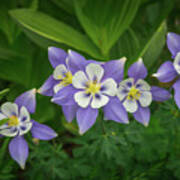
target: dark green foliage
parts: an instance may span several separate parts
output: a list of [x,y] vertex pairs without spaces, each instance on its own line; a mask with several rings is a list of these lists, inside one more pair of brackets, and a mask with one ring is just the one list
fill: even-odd
[[[170,54],[165,46],[166,32],[171,31],[180,33],[180,5],[179,0],[78,0],[15,0],[13,1],[1,0],[0,5],[0,102],[11,101],[21,93],[31,88],[39,88],[48,76],[52,73],[52,69],[48,60],[47,51],[47,47],[52,45],[66,49],[74,49],[81,53],[86,57],[90,59],[97,59],[100,61],[107,61],[110,59],[117,59],[123,56],[128,56],[127,67],[142,55],[150,73],[155,72],[160,64],[164,61],[170,58]],[[149,127],[144,127],[131,118],[130,124],[126,125],[120,124],[110,121],[104,121],[100,116],[95,125],[87,133],[82,136],[78,135],[78,129],[75,119],[72,124],[67,123],[62,113],[61,108],[51,103],[50,98],[37,95],[37,110],[33,118],[39,122],[47,124],[54,128],[58,134],[57,138],[50,142],[37,142],[33,140],[30,134],[26,135],[30,149],[30,154],[24,171],[20,169],[16,163],[9,156],[8,148],[9,138],[0,138],[0,179],[6,180],[13,179],[41,180],[48,179],[70,179],[75,180],[79,179],[94,180],[171,180],[180,179],[180,113],[172,99],[165,103],[156,103],[152,104],[151,111],[152,115]],[[149,76],[149,80],[153,85],[159,82]]]

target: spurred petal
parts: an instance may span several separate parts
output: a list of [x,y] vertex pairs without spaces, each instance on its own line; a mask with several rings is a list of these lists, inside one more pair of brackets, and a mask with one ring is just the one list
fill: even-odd
[[115,79],[109,78],[105,80],[101,85],[101,92],[104,94],[111,96],[115,96],[117,92],[117,85],[115,81],[113,80]]
[[77,112],[77,120],[79,128],[79,133],[81,134],[85,133],[88,129],[92,127],[95,122],[98,115],[98,111],[97,109],[93,109],[90,107],[86,107],[88,108],[79,108]]
[[59,91],[63,88],[65,87],[63,83],[59,83],[55,85],[53,89],[54,89],[54,92],[55,94],[59,92],[57,91]]
[[55,94],[51,100],[52,102],[57,104],[60,105],[73,105],[75,104],[74,97],[74,93],[77,91],[70,85],[68,86],[67,86],[58,91],[59,92]]
[[172,81],[177,75],[177,73],[174,67],[172,62],[171,61],[167,61],[161,65],[157,72],[158,73],[153,74],[154,77],[159,78],[157,79],[161,82],[165,82],[164,83]]
[[11,128],[4,127],[7,125],[3,125],[0,130],[0,134],[4,136],[11,137],[13,137],[17,135],[18,133],[18,129],[15,127],[9,127]]
[[55,80],[52,75],[51,75],[40,88],[38,91],[38,93],[42,94],[46,96],[53,96],[54,94],[54,92],[53,87],[60,81]]
[[162,88],[156,86],[152,86],[151,89],[152,96],[154,101],[160,101],[161,102],[169,99],[171,96],[170,92]]
[[129,78],[125,80],[124,80],[119,83],[119,86],[121,86],[128,90],[131,89],[131,88],[134,84],[134,79],[133,78]]
[[171,53],[173,58],[175,57],[178,52],[180,52],[180,35],[179,35],[175,33],[169,32],[167,35],[167,43],[168,49],[169,49]]
[[150,118],[150,109],[147,107],[144,108],[139,106],[137,111],[134,113],[133,114],[134,118],[139,122],[145,126],[148,126]]
[[72,83],[75,88],[81,89],[85,89],[86,87],[86,83],[87,85],[88,80],[84,72],[83,71],[79,71],[76,73],[75,74],[73,78]]
[[19,107],[19,108],[23,106],[25,106],[30,113],[34,113],[36,108],[36,89],[32,89],[32,90],[27,91],[16,98],[15,102]]
[[88,64],[87,60],[81,55],[78,53],[74,51],[70,50],[68,52],[68,66],[70,70],[72,73],[73,74],[80,70],[84,70],[86,65]]
[[21,124],[19,128],[19,134],[17,135],[21,136],[27,133],[32,127],[32,122],[26,122],[28,123]]
[[20,117],[19,115],[20,120],[22,123],[27,122],[31,121],[30,120],[30,116],[29,113],[25,107],[23,105],[20,110]]
[[63,50],[59,48],[53,47],[49,47],[48,50],[48,57],[51,64],[54,69],[57,65],[61,64],[65,64],[66,56],[67,58],[67,53]]
[[144,79],[147,75],[147,70],[143,62],[142,58],[141,57],[138,61],[131,65],[129,69],[128,70],[128,76],[134,78],[136,80],[140,79]]
[[106,105],[109,101],[109,97],[108,97],[105,95],[98,93],[100,94],[96,94],[93,98],[91,103],[91,107],[97,109],[95,108],[100,108]]
[[68,71],[65,65],[63,64],[61,64],[57,66],[56,67],[53,73],[53,78],[57,80],[63,79],[63,78],[66,72],[67,74]]
[[69,106],[62,106],[62,108],[64,115],[65,116],[67,121],[69,122],[73,122],[71,121],[75,118],[78,107],[77,105],[73,105]]
[[174,94],[174,98],[176,103],[179,108],[180,108],[180,79],[178,80],[177,80],[175,84],[173,86],[175,93]]
[[131,113],[135,113],[133,112],[137,111],[138,107],[138,105],[136,101],[137,100],[130,100],[126,99],[123,103],[124,108],[125,106],[126,111],[130,112]]
[[17,104],[9,102],[4,103],[1,107],[1,109],[2,113],[8,117],[12,116],[13,115],[18,116],[18,108]]
[[111,77],[112,78],[118,83],[122,81],[123,80],[124,72],[124,66],[127,59],[124,57],[118,60],[114,60],[106,62],[103,67],[104,67],[105,74],[104,75],[104,79]]
[[139,79],[136,84],[136,88],[141,90],[142,91],[149,91],[151,88],[149,84],[145,81],[141,79]]
[[41,140],[50,140],[56,137],[57,137],[57,135],[55,131],[49,127],[43,124],[41,124],[35,121],[33,121],[33,125],[31,131],[33,137]]
[[9,144],[9,151],[12,158],[19,164],[22,169],[26,168],[25,167],[25,164],[28,157],[29,152],[28,147],[28,145],[26,141],[23,137],[24,136],[18,136],[14,138],[13,138]]
[[105,119],[110,120],[111,120],[121,123],[125,123],[125,124],[129,123],[128,119],[128,115],[125,109],[122,104],[117,98],[118,97],[113,97],[109,102],[103,109],[104,111],[104,115]]
[[76,93],[75,92],[74,97],[75,101],[79,106],[84,108],[88,107],[89,104],[92,96],[89,94],[85,93],[85,91],[80,91]]
[[150,91],[144,91],[142,92],[141,93],[141,97],[140,95],[139,101],[142,107],[146,107],[150,105],[152,101],[152,95]]
[[0,113],[0,120],[6,119],[8,117],[4,115],[5,114]]
[[86,68],[86,72],[88,76],[91,81],[97,80],[97,82],[101,82],[100,81],[102,78],[104,74],[104,70],[101,65],[97,64],[91,63],[87,65]]

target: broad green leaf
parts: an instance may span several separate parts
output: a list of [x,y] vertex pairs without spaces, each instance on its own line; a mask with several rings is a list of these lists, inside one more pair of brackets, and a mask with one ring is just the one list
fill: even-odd
[[100,1],[92,0],[83,0],[75,1],[77,0],[74,1],[75,5],[75,8],[77,16],[82,26],[86,32],[93,41],[101,50],[102,54],[106,57],[108,55],[109,51],[114,44],[126,29],[128,28],[132,21],[138,9],[140,2],[140,0],[116,0],[112,1],[106,0],[98,0]]
[[93,57],[103,59],[98,50],[92,42],[84,35],[67,25],[59,21],[58,21],[51,17],[43,13],[25,9],[14,10],[10,11],[10,15],[21,25],[25,28],[37,34],[38,35],[51,40],[55,42],[64,44],[74,48],[78,50],[83,51]]

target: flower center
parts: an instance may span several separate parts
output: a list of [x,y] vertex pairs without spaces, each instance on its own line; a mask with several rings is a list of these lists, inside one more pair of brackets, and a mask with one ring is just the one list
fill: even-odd
[[91,81],[87,83],[86,93],[89,94],[90,93],[94,95],[99,92],[101,87],[99,82],[98,84],[97,81]]
[[67,85],[72,84],[73,75],[72,74],[69,70],[67,73],[65,73],[64,77],[59,78],[61,79],[60,85],[61,84],[64,86],[69,86]]
[[130,100],[138,100],[140,98],[141,94],[139,90],[134,87],[136,86],[132,86],[127,96],[127,99]]
[[8,125],[11,126],[15,126],[19,125],[19,120],[17,116],[14,115],[10,117],[8,121]]

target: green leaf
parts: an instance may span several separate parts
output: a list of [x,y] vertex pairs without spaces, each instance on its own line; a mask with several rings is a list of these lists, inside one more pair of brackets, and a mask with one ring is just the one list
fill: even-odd
[[1,48],[0,46],[0,60],[5,60],[14,61],[12,60],[16,57],[23,57],[20,55],[16,52],[10,49],[5,48]]
[[1,1],[0,12],[0,28],[4,33],[7,37],[9,43],[12,44],[15,39],[19,33],[19,32],[16,25],[12,20],[9,15],[8,12],[9,9],[17,7],[16,6],[17,1],[16,3],[15,1],[11,3],[4,2],[2,3]]
[[143,59],[147,67],[150,68],[157,59],[161,52],[165,44],[165,40],[167,31],[167,27],[165,19],[168,15],[172,9],[173,1],[169,0],[161,0],[163,1],[158,1],[149,5],[149,4],[143,7],[134,20],[133,24],[131,26],[120,38],[116,44],[113,48],[111,52],[111,58],[117,58],[122,56],[126,56],[128,59],[128,65],[136,61],[141,57],[143,57]]
[[126,29],[128,28],[132,21],[138,9],[140,2],[140,0],[125,0],[127,1],[121,0],[116,0],[112,1],[106,0],[98,0],[100,1],[92,0],[80,0],[78,1],[74,1],[75,5],[75,8],[77,16],[81,24],[86,32],[93,41],[99,48],[104,56],[108,55],[110,49]]
[[8,122],[9,120],[9,118],[5,118],[7,119],[2,119],[0,122],[0,126]]
[[140,57],[143,57],[144,61],[144,63],[150,67],[154,62],[154,60],[156,60],[160,54],[164,46],[166,41],[166,37],[167,27],[165,22],[163,22],[157,29],[146,43],[141,51],[136,58],[137,61]]
[[34,10],[37,10],[38,8],[38,6],[39,0],[34,0],[31,2],[30,9]]
[[8,88],[5,89],[1,91],[0,92],[0,99],[2,99],[2,97],[3,97],[8,93],[10,89]]
[[10,11],[10,15],[21,25],[25,28],[35,33],[40,36],[58,43],[61,43],[69,46],[81,51],[83,51],[96,58],[102,58],[98,50],[88,38],[84,35],[67,25],[62,22],[58,21],[51,17],[43,13],[25,9],[23,9],[17,10],[19,9]]
[[74,9],[73,5],[72,0],[52,0],[52,2],[54,2],[57,6],[61,8],[70,14],[74,14]]

